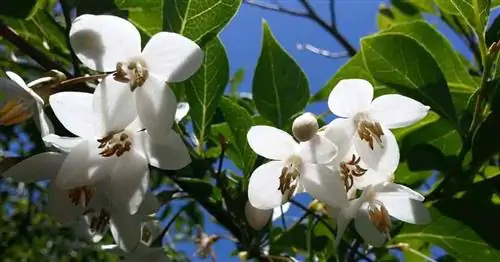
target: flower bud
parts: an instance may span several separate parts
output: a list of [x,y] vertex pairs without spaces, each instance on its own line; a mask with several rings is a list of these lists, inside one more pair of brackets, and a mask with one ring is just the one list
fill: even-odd
[[309,205],[308,209],[314,212],[315,213],[327,213],[327,209],[328,209],[326,205],[319,201],[320,200],[314,199]]
[[269,221],[271,217],[273,211],[272,209],[266,210],[258,209],[254,207],[248,202],[247,201],[245,208],[245,214],[247,221],[251,227],[255,229],[255,230],[259,230],[263,228]]
[[316,118],[313,113],[306,112],[294,120],[292,127],[293,134],[298,141],[303,142],[310,140],[317,132],[319,128]]

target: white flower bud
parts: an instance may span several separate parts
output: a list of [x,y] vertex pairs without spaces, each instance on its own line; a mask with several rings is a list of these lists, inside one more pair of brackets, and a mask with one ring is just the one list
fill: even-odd
[[307,112],[300,116],[295,119],[292,126],[293,135],[298,141],[303,142],[310,140],[317,132],[319,128],[319,127],[318,123],[314,114]]
[[247,201],[245,208],[245,214],[247,221],[251,227],[257,230],[259,230],[263,228],[269,221],[273,212],[273,210],[272,209],[266,210],[258,209],[254,207],[248,202]]

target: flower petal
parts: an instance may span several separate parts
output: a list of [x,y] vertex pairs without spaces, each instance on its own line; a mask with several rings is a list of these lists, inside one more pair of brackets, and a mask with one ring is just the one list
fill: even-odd
[[266,225],[267,225],[273,213],[273,209],[264,209],[266,210],[256,208],[251,205],[248,201],[245,206],[245,216],[247,221],[252,228],[256,230],[260,230]]
[[191,163],[191,158],[187,148],[180,136],[175,131],[171,130],[166,137],[161,138],[165,141],[154,140],[147,132],[140,132],[137,134],[139,142],[140,143],[145,154],[148,159],[149,164],[155,167],[166,170],[178,170],[185,167]]
[[427,115],[430,107],[408,97],[397,94],[388,94],[375,98],[370,106],[369,113],[370,118],[379,122],[389,129],[405,127],[417,122]]
[[149,71],[156,75],[158,75],[162,81],[173,82],[180,82],[185,80],[195,73],[201,66],[203,59],[203,53],[200,47],[193,41],[179,34],[168,32],[161,32],[154,35],[145,46],[142,55],[143,59],[145,60]]
[[124,213],[112,213],[110,221],[110,227],[113,238],[116,244],[123,250],[129,252],[133,251],[140,243],[141,225],[140,220],[135,216]]
[[66,155],[58,153],[52,152],[45,152],[30,157],[22,161],[10,168],[2,174],[2,176],[11,178],[18,181],[29,183],[39,181],[48,180],[54,178],[62,164],[66,156]]
[[260,209],[271,209],[279,206],[287,200],[278,189],[279,187],[279,178],[281,174],[281,170],[284,165],[284,161],[271,161],[264,164],[255,169],[250,178],[248,188],[248,196],[250,204],[254,207]]
[[70,40],[71,46],[77,56],[83,64],[92,69],[103,72],[115,71],[117,62],[128,62],[126,61],[141,54],[141,40],[139,32],[130,22],[117,16],[105,15],[90,15],[86,14],[75,18],[70,30]]
[[83,215],[85,216],[80,216],[77,221],[74,222],[72,228],[76,236],[86,241],[97,243],[103,238],[103,234],[99,232],[93,231],[90,227],[91,220],[90,215]]
[[188,113],[190,108],[188,103],[184,102],[181,102],[177,104],[177,109],[175,115],[175,122],[179,123]]
[[373,97],[373,86],[367,81],[363,79],[346,79],[338,82],[338,83],[331,92],[329,96],[328,105],[332,113],[341,117],[353,117],[357,113],[368,109]]
[[378,195],[391,196],[397,196],[404,197],[412,199],[419,201],[424,201],[425,197],[419,193],[406,186],[394,183],[384,183],[376,186],[376,190]]
[[40,132],[40,134],[42,138],[50,134],[54,133],[54,127],[51,121],[45,113],[43,109],[43,105],[38,103],[37,104],[37,114],[34,119],[37,126]]
[[390,215],[400,220],[408,223],[417,224],[425,224],[430,223],[431,219],[430,214],[428,210],[422,202],[404,197],[383,195],[377,194],[376,199],[382,202]]
[[110,187],[109,191],[111,200],[115,207],[121,210],[126,210],[130,215],[137,213],[137,212],[143,201],[149,185],[149,171],[146,159],[141,155],[132,150],[132,151],[126,153],[119,157],[116,165],[111,174]]
[[359,198],[353,200],[349,202],[348,206],[341,208],[330,206],[328,206],[328,212],[329,216],[330,216],[336,220],[337,224],[336,246],[338,246],[342,240],[346,229],[350,222],[356,215],[358,211],[363,203],[363,198]]
[[104,132],[109,133],[122,130],[134,120],[137,116],[137,112],[133,93],[130,89],[128,84],[115,81],[112,76],[108,76],[102,80],[102,81],[96,88],[93,95],[93,106],[96,113],[99,117],[101,121],[100,126],[104,127]]
[[357,231],[361,236],[367,243],[376,247],[382,246],[386,241],[386,235],[379,232],[378,230],[369,218],[367,204],[364,204],[359,210],[356,216],[355,221],[355,227]]
[[84,140],[71,150],[71,151],[65,159],[59,171],[55,180],[57,186],[66,189],[72,188],[85,185],[92,185],[100,181],[109,175],[116,163],[117,157],[103,157],[99,155],[99,150],[97,141],[90,141]]
[[[139,215],[143,215],[146,217],[151,214],[157,212],[160,207],[161,207],[161,203],[159,202],[157,197],[151,192],[147,191],[144,197],[144,199],[139,209],[137,214]],[[148,225],[149,228],[152,225]]]
[[82,138],[78,137],[63,137],[53,134],[49,134],[49,135],[42,137],[42,139],[47,146],[52,146],[58,149],[63,152],[67,153],[69,152],[75,147],[83,141],[84,141]]
[[138,114],[141,122],[151,135],[160,138],[166,135],[171,129],[174,121],[177,104],[175,95],[169,86],[162,82],[154,76],[150,75],[144,85],[135,89],[135,95]]
[[300,184],[304,186],[305,190],[320,201],[330,206],[338,207],[342,208],[348,206],[347,195],[344,186],[340,178],[340,174],[338,170],[331,170],[322,165],[310,164],[305,163],[303,172],[299,178]]
[[88,139],[95,139],[96,136],[105,136],[101,133],[102,129],[95,113],[92,107],[92,94],[80,92],[61,92],[50,96],[49,101],[55,115],[65,128],[77,136]]
[[247,134],[247,139],[250,146],[254,152],[266,158],[274,160],[284,160],[291,155],[295,153],[298,145],[292,137],[287,133],[281,130],[274,127],[261,125],[251,127]]
[[48,194],[48,202],[46,208],[47,213],[60,223],[64,224],[75,220],[84,213],[84,207],[80,205],[74,205],[71,201],[68,194],[68,190],[57,187],[55,183],[51,182],[49,185]]
[[359,135],[355,135],[354,142],[355,147],[356,151],[363,162],[366,163],[367,167],[383,173],[387,173],[392,174],[396,170],[399,163],[400,156],[397,141],[393,134],[388,128],[382,127],[384,134],[381,138],[383,147],[381,147],[378,143],[374,142],[374,148],[373,150],[370,148],[368,143],[360,138]]
[[[368,186],[390,181],[392,179],[393,175],[392,173],[385,172],[378,172],[372,169],[368,169],[362,176],[356,177],[358,176],[353,176],[353,185],[358,189],[363,189]],[[365,165],[361,164],[359,165],[362,167]]]
[[338,148],[335,144],[333,144],[330,140],[323,136],[316,135],[308,141],[299,143],[299,153],[301,157],[304,162],[309,163],[325,164],[329,163],[337,156]]
[[281,216],[285,215],[285,214],[289,209],[291,205],[290,202],[287,202],[282,205],[273,209],[272,217],[272,221],[274,221],[281,217]]
[[337,118],[329,123],[324,130],[325,131],[318,133],[323,135],[333,143],[337,146],[338,150],[336,160],[338,160],[334,162],[341,162],[347,154],[353,144],[353,138],[355,134],[356,130],[353,119],[347,119]]

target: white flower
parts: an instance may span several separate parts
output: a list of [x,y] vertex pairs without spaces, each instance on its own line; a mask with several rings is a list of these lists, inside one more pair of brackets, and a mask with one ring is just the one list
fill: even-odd
[[203,53],[198,45],[189,39],[176,33],[162,32],[154,34],[141,52],[141,39],[139,31],[128,21],[118,17],[107,15],[90,15],[86,14],[78,17],[74,20],[70,32],[70,41],[73,49],[80,60],[87,66],[97,71],[106,72],[116,71],[113,76],[107,76],[96,89],[95,95],[105,95],[101,89],[103,85],[119,91],[123,107],[137,108],[140,120],[152,136],[161,135],[172,127],[173,119],[170,115],[175,109],[177,104],[175,94],[164,82],[180,82],[185,80],[197,71],[203,61]]
[[[348,142],[352,141],[362,160],[370,167],[376,170],[379,170],[380,159],[384,157],[394,159],[390,156],[384,156],[387,154],[398,154],[399,159],[399,147],[390,141],[395,140],[393,135],[389,129],[405,127],[410,125],[424,118],[428,114],[429,107],[424,105],[417,101],[401,95],[395,94],[384,95],[376,98],[372,101],[374,91],[373,87],[368,81],[360,79],[348,79],[339,82],[330,94],[328,104],[331,111],[335,115],[344,119],[336,119],[337,125],[341,125],[343,130],[348,138],[354,136],[353,141],[350,139],[343,140]],[[338,145],[340,149],[344,146]],[[349,150],[349,146],[344,150]],[[327,127],[327,133],[330,127]]]
[[53,132],[53,126],[51,122],[44,112],[44,100],[30,88],[27,85],[21,77],[13,72],[7,71],[6,74],[15,84],[11,84],[11,81],[2,81],[0,88],[0,92],[7,94],[7,100],[2,105],[0,109],[0,125],[10,125],[22,123],[31,117],[34,116],[35,123],[43,136]]
[[331,215],[337,218],[337,245],[339,244],[346,228],[351,219],[355,218],[355,227],[357,231],[363,238],[367,242],[371,245],[378,247],[383,245],[390,236],[391,216],[405,222],[415,224],[426,224],[430,222],[431,218],[430,214],[423,203],[424,197],[420,194],[405,186],[388,182],[385,182],[374,185],[368,186],[363,192],[361,197],[350,202],[349,207],[338,210],[332,209]]
[[306,142],[297,143],[289,134],[276,128],[268,126],[252,126],[247,135],[248,142],[253,151],[271,161],[258,167],[253,173],[250,178],[248,192],[249,202],[258,209],[271,209],[279,206],[287,201],[295,194],[304,190],[320,200],[331,205],[341,207],[347,204],[346,192],[343,187],[338,170],[333,171],[323,165],[330,162],[337,155],[337,147],[327,139],[317,135]]
[[45,137],[45,141],[55,145],[56,147],[70,151],[60,169],[55,181],[58,186],[65,189],[79,188],[85,186],[92,186],[105,178],[109,178],[111,182],[106,192],[116,207],[127,209],[130,214],[134,214],[138,209],[148,189],[149,181],[149,172],[148,163],[162,169],[179,169],[190,163],[190,156],[179,135],[171,130],[162,142],[155,140],[145,131],[136,126],[136,121],[129,123],[133,118],[133,110],[129,110],[117,103],[118,97],[111,94],[114,90],[109,89],[109,95],[107,100],[93,100],[92,94],[76,92],[61,92],[53,95],[48,99],[56,116],[66,129],[80,137],[76,139],[60,137],[54,135]]
[[184,102],[181,102],[177,104],[177,108],[175,114],[175,122],[178,123],[189,113],[190,108],[188,103]]
[[251,205],[248,201],[245,206],[245,214],[247,221],[252,228],[259,230],[263,228],[268,223],[271,217],[274,222],[287,212],[290,206],[290,201],[284,204],[273,209],[267,209],[265,210],[256,208]]
[[66,156],[65,154],[53,152],[45,152],[30,157],[20,162],[12,167],[2,174],[5,177],[9,177],[16,181],[28,183],[42,181],[51,180],[48,185],[48,202],[45,208],[47,213],[59,222],[63,224],[73,221],[84,213],[84,205],[88,198],[94,191],[81,189],[79,190],[69,190],[58,187],[54,180]]

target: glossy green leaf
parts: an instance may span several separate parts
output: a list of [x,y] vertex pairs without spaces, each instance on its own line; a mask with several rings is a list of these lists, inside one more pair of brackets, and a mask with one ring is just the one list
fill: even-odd
[[500,152],[500,140],[495,138],[500,132],[500,115],[498,112],[494,112],[489,114],[479,127],[473,138],[472,147],[472,156],[474,164],[481,164],[486,161],[490,159],[493,155]]
[[391,6],[389,7],[381,6],[377,15],[377,22],[379,30],[385,29],[400,23],[403,23],[422,19],[422,16],[418,8],[414,4],[407,1],[397,1],[391,1]]
[[409,96],[422,102],[430,106],[432,110],[456,124],[457,120],[454,108],[445,78],[433,57],[417,42],[411,38],[399,33],[385,33],[385,34],[367,37],[363,38],[361,43],[364,61],[367,68],[375,79],[405,95]]
[[247,141],[247,134],[249,129],[253,126],[253,122],[252,117],[245,108],[242,107],[229,98],[223,97],[220,104],[221,109],[223,113],[225,119],[233,135],[235,140],[227,142],[231,143],[235,143],[243,163],[243,173],[248,176],[253,169],[253,167],[256,157],[257,157],[250,147]]
[[167,31],[180,33],[196,42],[200,42],[204,36],[208,34],[215,35],[228,23],[235,14],[241,4],[241,0],[206,0],[202,1],[196,0],[163,0],[164,4],[163,7],[163,28]]
[[271,32],[267,22],[262,23],[263,30],[262,49],[258,60],[253,79],[253,84],[252,91],[256,107],[260,114],[273,122],[273,124],[279,128],[283,128],[290,124],[290,117],[304,109],[309,99],[309,91],[307,78],[302,70],[284,49],[279,44]]
[[200,69],[191,77],[187,80],[177,85],[182,85],[188,101],[190,105],[190,115],[201,146],[206,140],[210,124],[229,79],[229,66],[227,56],[224,47],[217,36],[209,42],[203,47],[204,55],[204,60]]
[[39,11],[43,9],[48,2],[45,0],[16,0],[15,2],[11,1],[0,1],[0,16],[4,16],[21,19],[28,19],[32,17]]
[[475,30],[476,34],[480,37],[484,33],[485,27],[488,21],[488,16],[489,16],[491,0],[435,0],[435,3],[444,11],[448,13],[460,16],[466,20],[468,25]]

